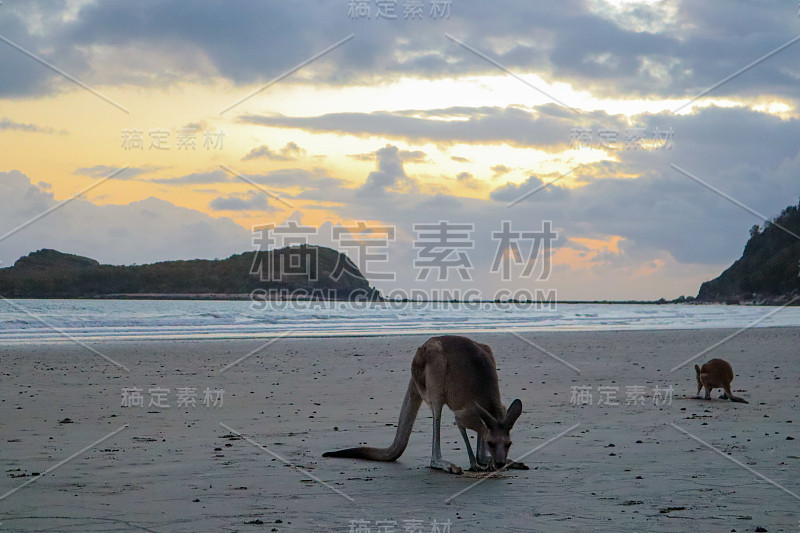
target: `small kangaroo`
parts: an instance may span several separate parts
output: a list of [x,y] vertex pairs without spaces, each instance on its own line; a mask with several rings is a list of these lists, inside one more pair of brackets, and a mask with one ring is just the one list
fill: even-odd
[[698,388],[695,398],[700,399],[700,390],[705,387],[705,395],[703,399],[709,400],[712,388],[723,388],[725,392],[721,398],[728,399],[735,402],[748,403],[745,399],[735,396],[731,390],[730,385],[734,377],[732,366],[726,360],[716,358],[705,363],[702,367],[695,365]]
[[[466,445],[471,471],[481,471],[508,468],[525,470],[529,469],[525,464],[508,460],[508,451],[511,445],[510,430],[522,412],[522,405],[519,399],[514,400],[507,411],[501,402],[495,359],[490,347],[462,336],[438,336],[430,339],[417,349],[411,365],[411,377],[399,417],[397,430],[393,443],[387,448],[358,447],[324,453],[323,457],[357,458],[379,461],[396,461],[406,449],[416,416],[423,400],[430,405],[433,415],[433,437],[430,467],[454,474],[462,474],[462,468],[441,458],[440,431],[442,409],[445,404],[454,412],[457,425]],[[466,429],[477,432],[477,457],[473,452]]]

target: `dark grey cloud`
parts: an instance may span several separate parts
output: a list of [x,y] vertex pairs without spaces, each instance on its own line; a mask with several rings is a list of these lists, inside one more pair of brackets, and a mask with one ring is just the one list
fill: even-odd
[[[81,53],[73,48],[51,47],[54,34],[47,32],[35,32],[34,23],[50,29],[61,27],[59,18],[67,3],[62,0],[56,0],[49,4],[37,1],[27,2],[6,2],[2,7],[3,12],[0,18],[0,35],[18,46],[35,54],[43,60],[59,65],[62,69],[77,72],[85,72],[88,67]],[[55,91],[63,79],[47,68],[5,42],[0,42],[0,97],[22,97],[43,95]]]
[[193,173],[175,178],[161,178],[149,180],[155,183],[170,185],[201,184],[207,184],[224,183],[232,181],[231,175],[222,169],[215,169],[209,171]]
[[358,161],[374,161],[376,158],[374,151],[370,153],[358,154],[348,154],[347,157],[349,157]]
[[[570,6],[532,3],[525,7],[515,1],[509,8],[516,16],[516,21],[510,16],[477,24],[469,24],[462,34],[450,32],[513,70],[540,71],[546,78],[569,82],[577,89],[603,96],[623,98],[633,96],[690,97],[706,89],[795,37],[797,33],[795,6],[783,3],[710,1],[701,3],[684,0],[672,3],[663,2],[637,6],[636,12],[627,14],[591,12],[588,2],[569,2]],[[800,73],[796,59],[797,50],[788,49],[709,93],[716,96],[778,94],[796,101],[795,81]],[[492,72],[493,67],[475,57],[472,66],[478,70],[483,62],[484,73]],[[676,15],[672,20],[657,10],[673,7]],[[472,3],[465,7],[477,15]],[[515,37],[497,39],[499,35]]]
[[41,133],[65,135],[69,133],[65,130],[61,130],[57,131],[51,127],[41,126],[35,124],[18,122],[12,119],[5,117],[0,118],[0,130],[8,130]]
[[369,197],[384,196],[390,191],[396,191],[402,189],[415,188],[415,183],[407,175],[403,167],[403,158],[401,157],[399,148],[393,145],[388,145],[376,151],[377,161],[377,170],[370,172],[364,184],[357,189],[357,194],[362,197]]
[[266,158],[272,160],[285,161],[289,159],[283,156],[278,153],[273,152],[266,144],[261,146],[253,149],[241,159],[243,160],[249,160],[261,158]]
[[670,128],[674,131],[672,148],[668,150],[650,151],[618,151],[621,160],[632,168],[637,170],[644,167],[674,163],[687,167],[702,168],[708,175],[715,176],[726,169],[739,165],[751,165],[768,169],[775,169],[785,160],[794,158],[800,149],[800,119],[784,119],[765,113],[757,112],[742,108],[729,108],[709,107],[695,114],[675,116],[667,113],[638,115],[636,119],[649,135],[657,128],[663,131]]
[[482,186],[482,182],[474,177],[471,173],[467,172],[460,172],[456,177],[457,183],[462,186],[472,189],[477,189]]
[[261,158],[264,158],[276,161],[292,161],[306,154],[306,150],[300,147],[293,141],[287,144],[277,152],[272,151],[266,144],[253,149],[241,160],[249,160]]
[[[279,169],[265,174],[244,174],[250,182],[275,188],[299,188],[303,190],[316,190],[320,189],[327,190],[343,186],[347,181],[329,176],[324,169]],[[154,183],[179,186],[186,185],[204,185],[228,183],[235,183],[253,187],[248,182],[221,169],[214,169],[206,171],[193,173],[173,178],[159,178],[148,180]]]
[[180,129],[189,130],[204,130],[208,128],[207,121],[197,121],[184,124]]
[[490,167],[490,169],[493,173],[493,177],[498,177],[506,174],[510,172],[512,168],[506,167],[508,166],[501,164]]
[[244,195],[234,195],[218,197],[211,201],[209,205],[211,209],[219,211],[275,211],[276,209],[269,204],[267,195],[260,191],[251,191]]
[[417,206],[420,209],[436,209],[442,216],[448,212],[452,213],[457,211],[463,207],[463,202],[458,198],[454,196],[445,194],[436,194],[420,201]]
[[[103,178],[119,171],[121,167],[105,165],[96,165],[91,167],[85,167],[77,168],[73,173],[77,175],[82,175],[97,178]],[[115,175],[113,179],[134,179],[142,175],[150,173],[159,170],[164,167],[148,165],[140,167],[129,167]]]
[[[428,156],[423,150],[398,150],[398,156],[402,162],[421,163],[428,161]],[[347,156],[359,161],[378,161],[381,155],[379,154],[380,150],[361,154],[350,154]]]
[[[779,2],[751,2],[726,0],[663,2],[629,8],[623,13],[591,9],[602,3],[571,0],[555,4],[510,0],[494,8],[479,0],[454,1],[448,23],[429,20],[418,21],[352,20],[347,17],[347,3],[335,0],[283,2],[231,2],[208,0],[188,10],[177,0],[130,3],[114,2],[87,3],[72,17],[64,16],[67,2],[31,2],[5,6],[0,33],[77,76],[101,83],[153,83],[218,74],[237,83],[266,82],[354,32],[357,37],[298,75],[330,83],[368,82],[400,74],[424,77],[498,73],[497,68],[442,37],[446,31],[519,73],[538,72],[551,80],[572,83],[577,88],[608,96],[691,96],[719,81],[797,35],[796,6]],[[799,70],[794,49],[788,49],[714,91],[714,95],[759,95],[772,92],[796,100]],[[0,42],[0,87],[3,94],[20,95],[51,91],[56,75]],[[110,50],[131,56],[131,50],[148,51],[117,69],[105,69],[98,50]],[[674,7],[674,17],[662,11]]]
[[578,118],[551,104],[536,107],[531,111],[517,107],[454,107],[445,109],[384,111],[368,113],[349,112],[345,113],[332,113],[313,117],[292,117],[274,114],[270,115],[245,115],[240,117],[240,122],[274,127],[289,127],[314,132],[349,134],[364,137],[380,136],[416,142],[434,142],[442,144],[465,143],[490,143],[545,147],[562,149],[570,144],[570,129],[580,126],[591,129],[610,128],[625,129],[626,123],[622,116],[614,116],[599,112],[586,113]]
[[[569,82],[579,89],[607,96],[690,96],[710,86],[797,35],[796,6],[788,3],[720,0],[663,2],[629,7],[622,12],[592,8],[603,3],[574,0],[552,3],[509,0],[500,6],[479,0],[454,1],[449,21],[351,20],[347,14],[348,3],[336,0],[275,2],[209,0],[189,5],[177,0],[85,3],[73,16],[65,16],[68,2],[21,2],[4,4],[0,33],[76,76],[102,84],[125,83],[163,83],[218,74],[238,84],[266,82],[354,32],[357,37],[299,73],[295,77],[337,84],[355,82],[368,83],[401,74],[428,78],[461,75],[499,73],[497,68],[443,37],[446,31],[519,73],[536,72],[553,81]],[[715,90],[713,94],[759,96],[769,92],[796,100],[799,71],[796,48],[790,48]],[[0,93],[10,95],[38,94],[55,89],[56,74],[0,42]],[[110,53],[127,60],[115,64],[108,59]]]
[[343,183],[343,180],[329,176],[324,169],[315,169],[311,171],[304,169],[279,169],[263,175],[248,175],[248,177],[257,183],[277,187],[319,188]]
[[418,150],[409,151],[407,150],[400,150],[399,155],[403,162],[416,163],[423,163],[427,161],[427,155],[424,151]]
[[[512,183],[508,183],[493,190],[490,194],[490,199],[500,202],[510,203],[515,201],[526,195],[525,200],[533,202],[551,202],[555,200],[561,201],[566,200],[569,195],[568,189],[555,184],[542,188],[543,184],[549,182],[558,177],[556,176],[544,181],[535,176],[531,176],[519,185]],[[539,189],[536,193],[532,192]]]

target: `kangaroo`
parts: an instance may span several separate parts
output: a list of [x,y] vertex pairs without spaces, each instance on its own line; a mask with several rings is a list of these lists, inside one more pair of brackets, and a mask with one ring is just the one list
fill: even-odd
[[[519,399],[514,400],[507,411],[501,402],[495,359],[490,347],[462,336],[438,336],[430,339],[417,349],[411,365],[411,377],[399,416],[397,431],[392,444],[387,448],[357,447],[323,453],[323,457],[357,458],[379,461],[396,461],[406,449],[416,416],[423,400],[430,405],[433,415],[433,437],[430,467],[454,474],[462,474],[462,468],[441,458],[440,432],[442,408],[445,404],[454,412],[457,425],[466,445],[471,471],[480,471],[510,468],[525,470],[529,469],[525,464],[507,459],[511,443],[510,430],[522,412],[522,405]],[[477,432],[477,456],[473,451],[466,429]]]
[[700,390],[705,387],[705,395],[703,399],[709,400],[712,388],[723,388],[725,392],[721,398],[728,399],[735,402],[748,403],[745,399],[735,396],[731,390],[730,385],[734,377],[732,366],[726,360],[716,358],[705,363],[702,367],[695,365],[698,388],[695,398],[700,399]]

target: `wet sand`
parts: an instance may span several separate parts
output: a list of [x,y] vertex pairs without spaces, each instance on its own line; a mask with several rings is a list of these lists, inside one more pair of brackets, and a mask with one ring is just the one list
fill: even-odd
[[[524,411],[513,432],[512,458],[524,455],[530,471],[506,471],[452,498],[481,478],[475,475],[453,476],[429,469],[432,416],[423,404],[407,451],[395,464],[321,458],[324,451],[366,443],[383,447],[392,441],[414,351],[427,337],[280,339],[220,373],[221,369],[263,345],[264,341],[93,342],[90,347],[130,369],[126,372],[87,348],[69,343],[40,346],[0,346],[0,495],[19,489],[0,500],[0,531],[350,531],[361,525],[363,531],[486,531],[757,531],[799,531],[800,501],[776,485],[800,495],[800,415],[800,327],[748,330],[674,372],[669,370],[730,335],[732,330],[530,333],[522,335],[579,370],[580,373],[511,334],[477,334],[473,337],[494,347],[504,402],[520,397]],[[693,365],[714,357],[729,359],[736,374],[732,389],[751,403],[740,404],[718,399],[718,389],[710,401],[690,399],[696,389]],[[468,459],[451,413],[445,409],[442,433],[444,458],[466,468]],[[123,406],[123,388],[140,388],[144,405]]]

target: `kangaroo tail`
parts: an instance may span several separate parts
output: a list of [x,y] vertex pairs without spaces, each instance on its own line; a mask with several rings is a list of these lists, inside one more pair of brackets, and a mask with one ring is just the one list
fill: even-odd
[[400,412],[397,431],[393,443],[387,448],[359,447],[327,452],[323,453],[323,457],[353,458],[380,461],[394,461],[401,456],[407,446],[416,416],[422,402],[422,398],[413,379],[411,379]]
[[730,387],[726,387],[724,390],[727,397],[729,399],[734,402],[745,403],[749,403],[748,401],[740,397],[735,396],[731,391]]

